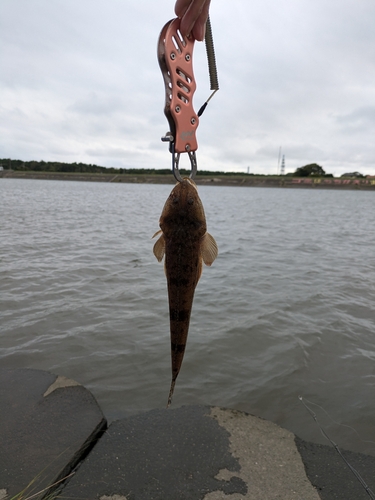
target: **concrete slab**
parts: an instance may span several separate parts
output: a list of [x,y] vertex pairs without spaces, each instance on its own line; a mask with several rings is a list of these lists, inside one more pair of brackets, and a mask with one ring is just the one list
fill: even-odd
[[44,371],[28,369],[10,370],[1,369],[0,377],[0,495],[11,497],[16,495],[26,488],[24,497],[35,494],[67,475],[85,455],[95,441],[106,427],[106,421],[96,401],[89,391],[75,382]]
[[[298,450],[304,463],[307,475],[310,481],[317,489],[322,500],[369,500],[369,498],[375,498],[375,456],[371,456],[346,450],[340,450],[349,463],[361,477],[364,483],[363,486],[355,475],[333,447],[328,445],[316,444],[304,441],[296,436],[296,442]],[[371,490],[366,492],[365,485]]]
[[319,500],[319,495],[306,477],[304,466],[295,444],[293,434],[271,423],[241,412],[213,407],[191,406],[170,410],[156,410],[112,423],[107,431],[61,493],[61,497],[109,500],[233,500],[248,499]]

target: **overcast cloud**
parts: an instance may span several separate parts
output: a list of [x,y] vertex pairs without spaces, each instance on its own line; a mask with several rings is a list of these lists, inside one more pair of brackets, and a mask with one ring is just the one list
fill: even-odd
[[[375,176],[375,2],[371,0],[212,0],[211,14],[219,76],[220,89],[201,118],[198,130],[198,169],[236,171],[276,174],[280,145],[285,156],[287,173],[312,161],[318,163],[328,172],[336,175],[355,170]],[[174,14],[174,0],[0,0],[0,114],[0,158],[92,163],[108,167],[140,168],[169,168],[171,159],[166,144],[159,139],[169,129],[164,113],[164,85],[155,54],[160,29]],[[210,94],[204,43],[195,43],[194,66],[197,86],[194,100],[196,111]],[[188,166],[188,158],[181,158],[181,166]]]

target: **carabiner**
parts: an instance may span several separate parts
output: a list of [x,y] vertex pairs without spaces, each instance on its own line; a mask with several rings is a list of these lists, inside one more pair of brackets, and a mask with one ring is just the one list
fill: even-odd
[[[172,161],[172,171],[175,178],[178,182],[182,182],[182,178],[180,173],[179,168],[180,153],[176,153],[175,150],[174,143],[171,143]],[[195,151],[188,151],[188,153],[191,165],[191,171],[189,177],[194,180],[195,176],[197,172],[197,163]]]

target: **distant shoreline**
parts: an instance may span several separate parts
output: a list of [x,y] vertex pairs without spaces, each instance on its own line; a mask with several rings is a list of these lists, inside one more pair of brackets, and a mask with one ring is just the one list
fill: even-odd
[[[199,171],[195,180],[198,185],[226,186],[266,187],[291,188],[346,189],[375,190],[375,179],[368,179],[313,177],[270,176],[230,175],[199,175]],[[172,174],[135,174],[88,173],[27,171],[11,170],[4,170],[0,172],[0,178],[36,179],[51,180],[98,182],[133,183],[162,184],[168,184],[172,185],[176,182]]]

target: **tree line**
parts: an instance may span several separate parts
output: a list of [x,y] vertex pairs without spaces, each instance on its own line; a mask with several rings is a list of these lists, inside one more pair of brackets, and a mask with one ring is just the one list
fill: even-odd
[[89,173],[100,173],[121,174],[125,173],[136,174],[164,173],[168,173],[171,171],[167,169],[162,170],[146,169],[131,169],[115,168],[111,167],[109,168],[93,164],[77,163],[52,162],[38,161],[27,161],[7,159],[0,159],[0,165],[2,165],[5,170],[30,171],[50,172]]
[[[122,168],[104,167],[93,164],[77,163],[50,162],[40,161],[27,161],[7,159],[0,159],[0,165],[6,170],[30,171],[51,172],[88,173],[119,174],[142,175],[154,175],[156,174],[163,175],[171,173],[171,169],[166,169]],[[238,175],[255,175],[253,174],[246,174],[242,172],[233,172],[209,171],[199,170],[199,175],[231,175],[229,176]],[[182,175],[189,175],[191,171],[183,169],[179,169]]]
[[327,174],[323,168],[319,165],[315,163],[311,163],[313,164],[309,164],[302,167],[297,168],[295,172],[291,174],[286,174],[298,177],[316,176],[323,177],[333,177],[333,175],[331,174]]

